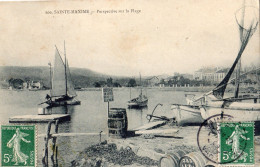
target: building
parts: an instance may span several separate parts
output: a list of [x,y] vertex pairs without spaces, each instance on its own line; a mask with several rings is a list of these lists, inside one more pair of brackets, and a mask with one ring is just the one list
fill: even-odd
[[196,80],[203,80],[203,73],[201,69],[199,70],[194,72],[193,79]]
[[43,88],[43,84],[39,81],[27,81],[23,83],[23,89],[27,89],[32,90],[42,89]]
[[223,80],[228,72],[229,69],[227,68],[223,68],[225,69],[220,69],[215,72],[214,75],[213,80],[217,82],[219,82]]
[[152,76],[154,77],[147,78],[145,81],[147,86],[153,87],[156,86],[160,83],[160,79],[156,76]]
[[36,89],[42,89],[43,85],[40,81],[32,81],[31,84],[31,88]]
[[193,79],[196,80],[202,80],[218,82],[222,81],[226,75],[229,69],[227,68],[220,68],[210,67],[206,67],[194,72]]

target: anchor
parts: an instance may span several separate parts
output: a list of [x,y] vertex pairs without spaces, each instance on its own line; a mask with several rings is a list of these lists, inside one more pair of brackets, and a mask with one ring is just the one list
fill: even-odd
[[150,122],[153,117],[156,118],[158,118],[164,120],[170,121],[170,119],[164,116],[158,117],[160,116],[156,116],[152,115],[154,114],[154,112],[159,105],[162,106],[164,105],[160,103],[158,103],[155,107],[152,112],[152,114],[147,114],[146,118],[147,118],[149,122]]

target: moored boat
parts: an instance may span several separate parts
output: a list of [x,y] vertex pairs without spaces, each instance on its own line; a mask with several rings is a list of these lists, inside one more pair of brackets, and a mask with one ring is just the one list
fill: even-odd
[[[249,40],[252,36],[258,26],[258,19],[250,20],[248,25],[244,23],[245,7],[236,12],[242,14],[242,18],[240,24],[236,15],[237,22],[239,26],[240,31],[240,35],[241,45],[237,56],[233,64],[224,79],[220,82],[216,88],[209,92],[204,94],[197,98],[194,96],[186,98],[187,105],[173,105],[172,108],[176,116],[176,120],[178,124],[193,122],[200,121],[199,117],[206,119],[211,116],[218,114],[227,114],[232,116],[234,121],[260,121],[260,103],[257,103],[257,99],[259,102],[259,96],[248,95],[244,96],[239,96],[240,71],[241,65],[241,57],[243,52],[247,45]],[[225,89],[230,82],[231,81],[231,77],[235,69],[237,67],[236,79],[236,85],[234,95],[234,97],[224,98]],[[248,11],[245,13],[249,13]],[[251,100],[251,102],[247,101]],[[247,25],[247,27],[244,26]]]
[[195,105],[187,105],[177,104],[173,104],[172,103],[171,108],[173,115],[174,119],[175,118],[177,125],[181,126],[190,125],[201,124],[204,120],[201,115],[201,114],[199,106]]
[[140,94],[137,98],[132,99],[129,101],[128,102],[128,107],[134,108],[133,107],[139,108],[137,107],[143,107],[147,106],[148,100],[148,98],[144,95]]
[[[249,18],[249,24],[245,24],[245,13],[249,13],[252,12],[253,8],[249,8],[251,9],[246,11],[246,6],[236,12],[236,17],[240,32],[240,37],[241,45],[237,56],[233,64],[224,79],[220,82],[218,86],[210,92],[204,98],[205,104],[200,107],[201,114],[204,119],[206,119],[211,116],[218,114],[227,114],[233,117],[233,121],[260,121],[260,110],[259,95],[250,95],[239,96],[240,71],[241,65],[241,57],[243,52],[247,45],[249,40],[252,36],[256,30],[258,26],[258,19],[254,18]],[[225,90],[230,80],[231,76],[235,70],[237,67],[236,78],[234,96],[226,98],[224,98]],[[237,17],[238,13],[242,15],[240,22]]]
[[[65,49],[65,42],[64,44],[64,51],[65,61],[64,63],[57,48],[56,46],[56,50],[54,63],[53,74],[54,75],[50,75],[51,79],[51,86],[50,95],[47,94],[46,97],[47,101],[43,103],[48,103],[49,107],[53,107],[71,105],[78,105],[81,103],[76,97],[77,95],[73,85],[69,68],[68,62],[66,58]],[[51,72],[50,70],[50,74],[52,74]]]
[[[148,102],[148,100],[147,96],[143,95],[142,91],[142,87],[141,85],[140,93],[138,97],[131,99],[131,88],[130,91],[130,98],[131,100],[127,102],[128,107],[131,108],[139,108],[146,107]],[[140,76],[140,85],[141,83],[141,74]]]

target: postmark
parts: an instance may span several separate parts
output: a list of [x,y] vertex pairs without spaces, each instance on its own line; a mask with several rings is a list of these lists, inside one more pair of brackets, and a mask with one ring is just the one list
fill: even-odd
[[36,126],[34,125],[2,125],[1,128],[1,166],[5,167],[18,166],[35,167],[36,165]]
[[228,164],[249,165],[253,165],[254,163],[254,122],[221,122],[223,123],[219,123],[219,128],[220,132],[219,137],[220,146],[219,151],[220,149],[219,156],[219,160],[221,164]]
[[232,116],[225,114],[216,114],[218,115],[214,115],[205,120],[200,126],[197,135],[197,143],[200,151],[205,158],[210,161],[217,164],[220,164],[219,158],[219,146],[220,148],[218,136],[219,136],[219,130],[217,126],[219,122],[228,122],[232,121]]
[[217,114],[219,115],[214,115],[205,120],[201,125],[198,131],[197,137],[197,141],[199,149],[204,156],[210,161],[216,164],[221,164],[221,166],[230,165],[250,165],[254,164],[254,122],[232,122],[232,116],[224,114]]

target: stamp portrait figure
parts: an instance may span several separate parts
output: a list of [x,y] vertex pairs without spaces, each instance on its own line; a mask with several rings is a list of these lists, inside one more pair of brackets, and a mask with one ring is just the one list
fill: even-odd
[[29,156],[23,153],[23,151],[22,153],[20,148],[21,146],[21,140],[25,142],[26,143],[30,143],[31,141],[25,139],[24,137],[28,136],[29,134],[21,132],[19,128],[17,128],[15,133],[8,143],[7,142],[7,147],[12,148],[13,148],[13,157],[12,162],[16,162],[15,163],[14,165],[18,165],[20,163],[24,163],[25,166],[27,164],[27,160]]
[[228,145],[231,145],[232,142],[232,152],[233,154],[231,158],[234,159],[239,156],[242,152],[242,150],[240,150],[240,138],[244,139],[245,140],[249,140],[251,139],[246,137],[242,134],[246,134],[247,132],[247,131],[240,129],[238,125],[236,125],[235,129],[231,135],[226,141],[227,146]]

